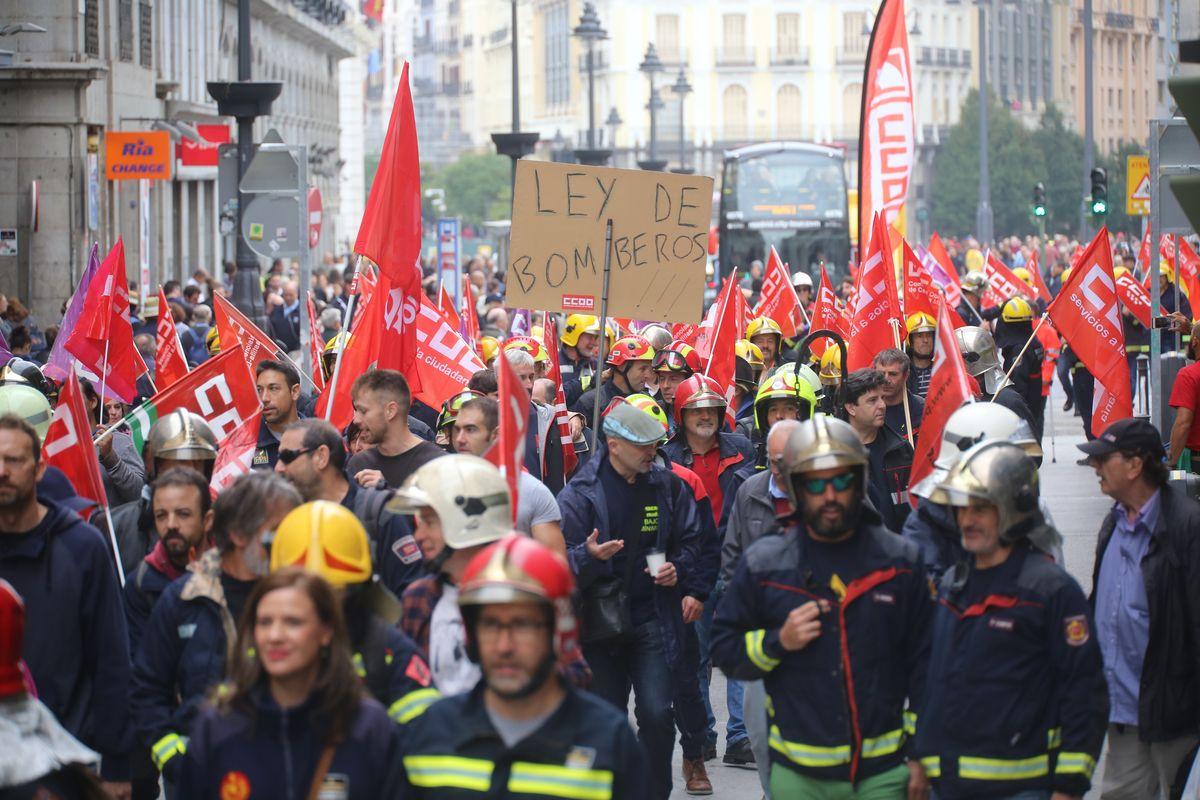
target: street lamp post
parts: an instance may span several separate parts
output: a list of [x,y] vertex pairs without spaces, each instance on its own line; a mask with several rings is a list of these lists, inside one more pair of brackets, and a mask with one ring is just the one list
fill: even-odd
[[681,66],[679,74],[676,81],[671,88],[678,98],[679,102],[679,167],[671,171],[681,174],[690,174],[694,171],[686,166],[686,156],[685,145],[686,139],[684,125],[685,120],[684,103],[686,96],[692,92],[693,88],[687,80],[684,67]]
[[623,121],[614,105],[610,110],[604,124],[609,128],[609,147],[610,153],[615,153],[616,147],[616,140],[617,130]]
[[579,163],[589,165],[605,165],[608,161],[610,151],[597,148],[596,138],[595,91],[594,81],[595,65],[595,44],[608,36],[602,26],[593,3],[586,1],[579,25],[573,30],[573,35],[583,40],[586,47],[586,63],[588,82],[588,119],[587,148],[575,150],[575,156]]
[[517,160],[533,152],[540,135],[536,132],[520,132],[520,124],[518,26],[518,9],[517,0],[511,0],[511,61],[512,83],[512,131],[508,133],[493,133],[491,137],[499,154],[509,157],[512,162],[512,181],[514,185]]
[[984,246],[993,240],[993,213],[990,201],[990,188],[988,138],[988,116],[989,94],[988,87],[986,37],[986,23],[990,0],[977,0],[979,8],[978,38],[979,80],[979,194],[976,216],[976,235]]
[[645,170],[658,171],[665,169],[667,162],[657,158],[657,140],[656,119],[657,111],[663,107],[663,103],[655,86],[655,75],[663,70],[664,66],[656,51],[654,44],[650,42],[643,60],[639,66],[639,70],[647,75],[650,89],[649,100],[646,107],[649,113],[650,128],[649,143],[649,158],[638,162],[639,167]]
[[[217,103],[219,115],[233,116],[238,123],[238,186],[254,155],[253,128],[256,117],[270,115],[272,104],[283,88],[280,82],[251,82],[251,0],[238,0],[238,82],[207,82],[207,90]],[[235,305],[261,327],[265,325],[258,258],[242,235],[243,221],[247,199],[239,190],[236,229],[236,270],[232,298]]]

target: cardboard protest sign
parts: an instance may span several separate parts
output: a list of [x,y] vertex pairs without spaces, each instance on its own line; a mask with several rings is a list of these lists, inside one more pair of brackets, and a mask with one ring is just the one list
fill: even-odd
[[713,184],[709,177],[519,160],[514,195],[506,305],[517,308],[535,308],[599,314],[602,294],[606,220],[614,223],[607,315],[660,321],[698,323],[701,318]]

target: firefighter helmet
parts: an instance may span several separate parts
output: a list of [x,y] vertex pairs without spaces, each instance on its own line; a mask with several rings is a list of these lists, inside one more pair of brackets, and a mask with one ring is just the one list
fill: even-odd
[[512,519],[508,485],[496,467],[478,456],[463,454],[452,454],[437,458],[421,466],[404,483],[385,507],[394,513],[413,514],[422,508],[430,508],[437,513],[447,549],[451,551],[486,544],[498,539],[511,529]]
[[205,343],[207,351],[210,355],[217,355],[220,351],[220,344],[218,327],[214,325],[209,328],[205,336]]
[[1013,442],[1019,446],[1032,458],[1041,459],[1042,450],[1028,423],[1013,411],[1001,405],[991,402],[968,402],[959,408],[949,417],[943,430],[939,452],[933,464],[933,471],[909,490],[917,496],[928,499],[933,489],[947,477],[949,471],[965,451],[984,440],[1001,439]]
[[852,467],[864,476],[868,461],[868,455],[865,447],[852,427],[847,423],[821,412],[802,422],[788,437],[780,462],[781,471],[789,477],[783,487],[794,508],[803,508],[795,490],[793,476],[840,467]]
[[761,349],[747,338],[737,340],[735,344],[735,355],[740,358],[746,361],[754,371],[756,377],[761,371],[765,365]]
[[1035,523],[1043,519],[1038,504],[1038,473],[1034,462],[1018,444],[1004,440],[987,440],[971,447],[950,470],[945,480],[934,488],[929,498],[934,502],[959,507],[967,507],[973,499],[993,504],[998,511],[1000,535],[1002,541],[1010,544],[1028,534]]
[[994,339],[986,329],[974,326],[964,326],[955,330],[955,335],[958,346],[965,363],[968,373],[977,378],[983,378],[983,389],[989,394],[995,394],[999,389],[1004,378]]
[[49,401],[45,395],[26,382],[6,381],[0,388],[0,416],[10,415],[23,419],[35,429],[40,440],[44,440],[50,424],[53,412]]
[[528,353],[533,359],[535,363],[544,362],[548,362],[549,358],[548,354],[543,344],[538,340],[528,336],[512,336],[503,344],[503,351],[506,352],[517,350]]
[[653,368],[657,372],[677,372],[690,376],[702,370],[702,364],[698,351],[690,345],[682,341],[675,341],[668,344],[666,348],[660,350],[656,349]]
[[455,394],[446,400],[443,404],[437,420],[436,430],[441,431],[446,427],[454,424],[461,406],[470,400],[485,396],[478,392],[468,389]]
[[603,413],[602,429],[606,436],[614,437],[640,445],[645,445],[661,441],[666,435],[669,427],[667,418],[662,409],[652,397],[642,392],[625,397],[614,397]]
[[576,347],[580,335],[586,333],[599,336],[599,320],[594,316],[582,314],[571,314],[567,318],[560,340],[565,346]]
[[492,362],[496,357],[500,350],[500,345],[499,340],[491,336],[482,336],[480,339],[481,360],[486,364]]
[[752,320],[747,326],[745,339],[752,342],[754,338],[761,335],[773,334],[782,339],[782,330],[775,320],[766,316],[761,316]]
[[819,379],[826,387],[838,385],[842,378],[841,349],[834,345],[830,345],[825,350],[820,359]]
[[727,403],[719,385],[714,379],[697,373],[684,381],[678,386],[674,399],[674,418],[677,424],[682,424],[682,411],[686,410],[706,408],[726,409]]
[[1031,273],[1026,267],[1017,267],[1013,270],[1013,274],[1019,279],[1028,285],[1033,286],[1033,278]]
[[526,536],[510,533],[476,555],[467,565],[459,584],[459,602],[470,639],[475,639],[474,626],[480,607],[493,604],[524,603],[543,605],[552,612],[554,619],[554,652],[560,657],[573,651],[577,640],[577,627],[572,605],[573,579],[569,568],[563,559],[544,545]]
[[272,572],[287,566],[299,566],[319,575],[335,587],[368,582],[372,576],[371,548],[365,528],[353,512],[339,503],[323,500],[317,500],[296,507],[285,516],[276,530],[270,553],[270,565]]
[[970,272],[961,280],[961,286],[962,291],[974,293],[983,293],[989,286],[989,282],[986,276],[981,272]]
[[808,420],[812,415],[817,403],[815,392],[807,380],[797,376],[794,372],[780,371],[770,378],[759,387],[754,403],[754,416],[755,428],[765,434],[767,430],[767,412],[772,400],[790,400],[796,402],[798,407],[797,419]]
[[654,350],[650,343],[640,336],[632,335],[619,338],[607,355],[606,362],[609,366],[618,367],[634,361],[653,360],[655,355]]
[[148,454],[154,459],[175,460],[215,460],[218,452],[218,441],[208,423],[200,416],[181,408],[173,411],[157,420],[150,429],[146,444]]
[[812,276],[807,272],[802,270],[793,274],[792,279],[792,286],[798,289],[804,287],[813,288],[814,284]]
[[923,312],[917,312],[908,316],[906,320],[906,327],[908,334],[912,334],[926,332],[935,332],[937,327],[937,322],[930,314]]
[[1011,297],[1003,304],[1001,315],[1004,322],[1014,323],[1019,322],[1030,322],[1033,318],[1033,312],[1032,308],[1027,300],[1021,297]]
[[670,331],[662,325],[655,323],[646,326],[639,331],[638,335],[647,340],[654,349],[658,351],[670,345],[673,341],[673,337]]

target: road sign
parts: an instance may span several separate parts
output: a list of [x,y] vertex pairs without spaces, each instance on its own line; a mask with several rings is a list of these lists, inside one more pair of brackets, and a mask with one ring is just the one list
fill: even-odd
[[314,248],[318,245],[321,230],[323,210],[322,199],[319,187],[309,187],[307,196],[308,206],[308,220],[309,224],[308,233],[309,247]]
[[439,278],[442,286],[445,286],[450,296],[454,299],[456,308],[460,308],[459,301],[461,290],[460,267],[461,261],[460,222],[459,218],[439,218],[437,222],[437,245]]
[[1148,216],[1150,212],[1151,190],[1149,156],[1129,155],[1127,159],[1126,180],[1126,214],[1133,216]]
[[252,196],[247,204],[243,219],[243,233],[249,246],[256,254],[269,259],[299,257],[302,251],[301,243],[308,234],[307,227],[302,228],[298,223],[302,218],[298,201],[295,197],[276,194],[258,194]]

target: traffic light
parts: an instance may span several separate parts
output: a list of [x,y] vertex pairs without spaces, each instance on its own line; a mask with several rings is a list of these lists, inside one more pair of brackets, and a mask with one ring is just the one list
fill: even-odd
[[[1200,77],[1170,78],[1168,82],[1169,90],[1178,105],[1180,115],[1184,117],[1196,138],[1200,141]],[[1168,177],[1168,183],[1180,206],[1195,230],[1200,231],[1200,175],[1191,174]]]
[[1093,216],[1105,216],[1108,211],[1108,182],[1106,170],[1098,167],[1092,169],[1090,174],[1091,182],[1091,191],[1090,200],[1091,212]]
[[1045,217],[1047,213],[1046,206],[1046,191],[1043,183],[1039,182],[1033,187],[1033,215],[1036,217]]

